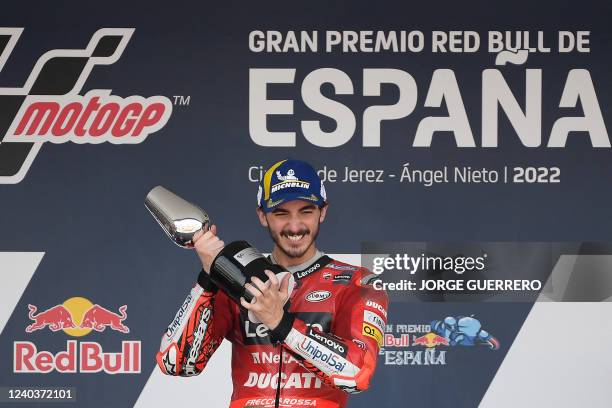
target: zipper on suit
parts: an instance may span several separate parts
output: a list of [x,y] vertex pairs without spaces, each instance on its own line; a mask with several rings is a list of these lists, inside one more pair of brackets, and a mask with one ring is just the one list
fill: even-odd
[[279,366],[277,378],[277,384],[276,395],[275,408],[279,408],[280,401],[281,385],[281,378],[283,362],[283,348],[281,344],[276,342],[275,346],[280,345],[280,351]]

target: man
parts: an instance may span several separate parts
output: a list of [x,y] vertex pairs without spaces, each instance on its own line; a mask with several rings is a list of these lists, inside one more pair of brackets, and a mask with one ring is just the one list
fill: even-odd
[[[230,408],[315,406],[319,408],[345,408],[348,393],[356,393],[367,389],[374,372],[387,318],[387,295],[374,289],[371,284],[375,277],[365,269],[333,260],[318,250],[315,245],[320,225],[327,215],[328,205],[324,187],[315,170],[307,163],[295,160],[283,160],[269,167],[259,186],[257,215],[262,226],[267,227],[274,244],[270,260],[292,273],[296,283],[289,297],[289,274],[280,282],[272,272],[266,271],[269,280],[265,283],[255,277],[244,287],[255,296],[250,304],[242,298],[240,307],[210,281],[209,272],[215,257],[224,246],[215,226],[194,237],[194,245],[203,266],[196,284],[163,337],[157,361],[164,374],[187,376],[199,374],[224,338],[232,342],[232,369],[233,391]],[[248,319],[249,312],[257,318],[257,323]]]

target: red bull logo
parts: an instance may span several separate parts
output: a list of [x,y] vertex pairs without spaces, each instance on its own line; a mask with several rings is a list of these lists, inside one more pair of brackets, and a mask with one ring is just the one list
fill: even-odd
[[428,348],[432,348],[440,345],[444,345],[448,346],[449,344],[448,340],[444,337],[436,334],[431,332],[421,336],[413,338],[413,346],[420,345],[424,346]]
[[122,341],[121,352],[104,352],[101,345],[96,342],[83,342],[79,343],[75,340],[69,340],[66,344],[66,349],[57,353],[52,353],[48,351],[39,351],[34,343],[25,341],[14,342],[14,373],[41,373],[45,374],[54,371],[62,373],[91,373],[104,372],[110,374],[140,374],[141,346],[141,341]]
[[28,317],[35,322],[26,327],[25,331],[29,333],[47,327],[54,332],[66,328],[75,328],[70,311],[63,305],[57,305],[46,310],[37,313],[37,307],[30,304],[28,307],[30,311]]
[[[140,373],[141,349],[141,341],[122,341],[120,352],[104,352],[101,344],[97,342],[79,342],[75,340],[69,340],[66,344],[66,349],[55,353],[47,351],[39,351],[36,345],[29,341],[14,341],[14,362],[13,367],[15,373],[47,373],[54,371],[65,373],[87,373],[104,372],[110,374],[122,373],[127,374]],[[33,321],[25,329],[26,333],[31,333],[47,328],[53,332],[62,331],[73,337],[83,337],[92,331],[103,332],[108,329],[126,334],[130,332],[129,327],[123,323],[127,318],[127,305],[120,306],[117,313],[92,302],[84,297],[73,297],[58,305],[53,306],[41,311],[34,305],[28,305],[29,312],[28,317]]]
[[120,315],[102,307],[96,304],[84,314],[80,328],[91,328],[96,331],[101,332],[105,330],[108,327],[114,330],[124,333],[129,333],[129,328],[121,322],[127,318],[126,310],[128,305],[124,305],[119,308]]
[[127,305],[120,306],[118,314],[112,311],[81,297],[73,297],[60,304],[39,312],[37,306],[32,305],[28,305],[29,311],[28,317],[34,322],[24,329],[28,333],[48,327],[53,332],[63,330],[68,334],[72,336],[79,337],[88,334],[93,330],[98,332],[102,332],[107,328],[124,333],[129,333],[129,327],[122,323],[127,319]]

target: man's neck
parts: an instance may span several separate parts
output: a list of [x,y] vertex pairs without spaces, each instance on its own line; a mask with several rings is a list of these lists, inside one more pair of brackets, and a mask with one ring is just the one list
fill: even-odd
[[299,258],[294,257],[290,257],[283,252],[277,245],[275,245],[272,252],[272,256],[275,262],[279,265],[286,267],[290,267],[299,265],[304,263],[314,257],[318,252],[317,248],[313,245]]

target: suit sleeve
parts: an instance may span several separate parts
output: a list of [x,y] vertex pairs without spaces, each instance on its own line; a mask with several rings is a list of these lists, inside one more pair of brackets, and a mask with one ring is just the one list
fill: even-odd
[[191,290],[162,337],[160,349],[156,357],[157,363],[164,374],[178,376],[193,376],[201,373],[211,357],[231,328],[233,306],[225,294],[221,292],[217,293],[217,287],[211,282],[207,273],[202,271],[198,277],[198,281]]
[[272,338],[283,342],[284,347],[292,353],[305,368],[314,373],[325,383],[348,393],[357,393],[367,389],[375,370],[378,352],[382,344],[387,318],[388,297],[384,291],[375,290],[368,282],[373,276],[369,275],[352,284],[336,307],[335,316],[331,333],[323,333],[315,328],[307,326],[304,322],[290,313],[286,313],[278,327],[272,331]]

